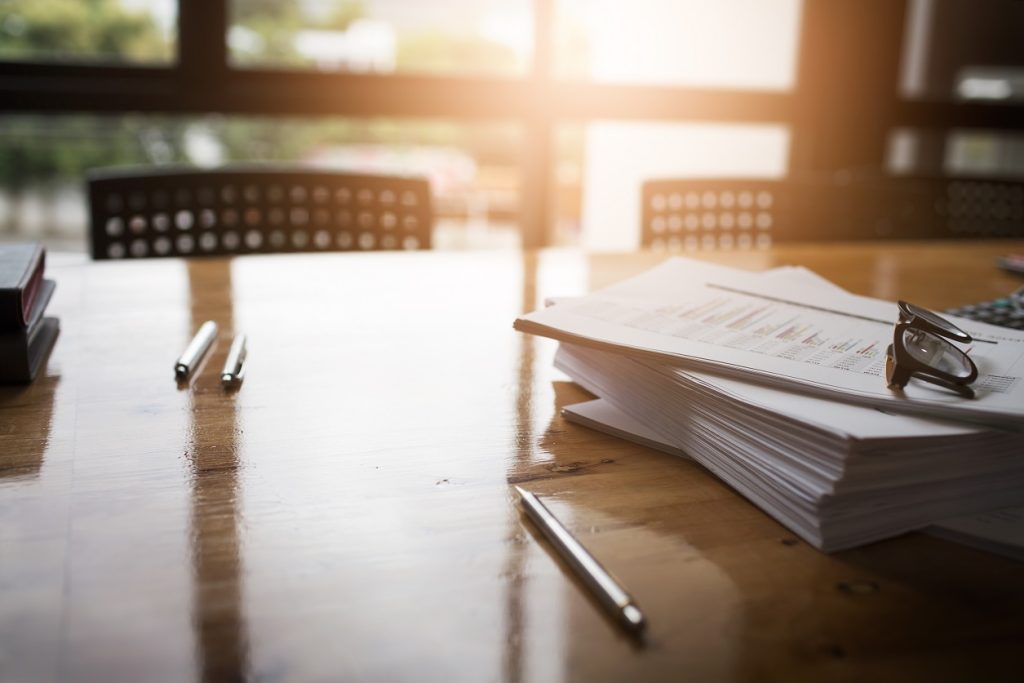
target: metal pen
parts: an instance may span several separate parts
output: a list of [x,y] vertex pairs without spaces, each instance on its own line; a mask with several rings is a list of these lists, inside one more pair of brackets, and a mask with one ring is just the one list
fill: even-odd
[[525,511],[581,579],[585,582],[604,607],[609,611],[616,620],[632,633],[639,634],[646,626],[645,618],[633,599],[610,573],[578,542],[538,499],[535,495],[515,485],[521,498]]
[[247,353],[246,342],[246,336],[238,333],[235,337],[229,350],[221,376],[222,384],[227,387],[239,383],[243,380],[245,371],[244,365]]
[[179,381],[187,378],[199,363],[210,347],[218,332],[217,324],[212,321],[206,321],[201,326],[175,364],[175,376]]

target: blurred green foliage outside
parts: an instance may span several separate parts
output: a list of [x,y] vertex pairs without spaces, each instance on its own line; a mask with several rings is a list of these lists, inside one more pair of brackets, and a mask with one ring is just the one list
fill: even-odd
[[[203,132],[219,141],[221,161],[267,160],[272,161],[299,160],[318,147],[349,144],[434,145],[462,148],[481,163],[517,164],[518,134],[512,125],[461,126],[444,122],[317,119],[278,119],[247,117],[219,117],[103,116],[64,114],[57,116],[8,115],[0,119],[0,184],[10,193],[71,181],[78,182],[88,168],[112,165],[191,162],[187,137],[191,127],[201,123]],[[0,0],[0,59],[93,60],[149,63],[172,60],[175,46],[167,42],[152,14],[127,8],[118,0]],[[264,48],[260,61],[282,66],[303,64],[291,41],[299,29],[342,30],[365,13],[360,2],[336,2],[330,13],[313,21],[301,14],[299,3],[276,0],[237,0],[232,3],[232,24],[261,34]],[[422,65],[433,70],[454,69],[467,62],[506,66],[512,58],[504,47],[480,39],[468,40],[427,31],[408,35],[397,47],[398,65]]]

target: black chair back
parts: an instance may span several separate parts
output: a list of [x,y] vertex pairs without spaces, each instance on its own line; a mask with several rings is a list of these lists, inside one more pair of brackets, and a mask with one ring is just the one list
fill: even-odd
[[788,183],[776,180],[732,179],[681,179],[677,180],[651,180],[642,185],[642,221],[641,242],[643,247],[695,250],[699,249],[732,248],[746,249],[769,246],[780,227],[792,223],[793,199]]
[[430,249],[433,217],[428,181],[422,178],[352,174],[312,170],[272,168],[225,168],[213,170],[177,169],[99,170],[89,173],[90,229],[91,254],[94,259],[111,259],[321,251]]
[[936,178],[901,176],[872,176],[840,177],[824,179],[676,179],[647,181],[642,185],[641,247],[660,249],[764,248],[776,242],[879,239],[932,239],[1024,237],[1024,181],[978,178]]

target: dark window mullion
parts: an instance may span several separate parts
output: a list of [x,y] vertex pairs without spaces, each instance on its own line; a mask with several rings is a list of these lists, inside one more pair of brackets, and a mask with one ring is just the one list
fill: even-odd
[[228,67],[227,36],[229,0],[178,0],[178,67],[182,82],[190,89],[216,87],[225,83]]
[[843,169],[884,167],[888,135],[895,122],[906,0],[858,0],[854,2],[803,2],[796,96],[799,103],[791,153],[791,168],[794,173],[832,173]]

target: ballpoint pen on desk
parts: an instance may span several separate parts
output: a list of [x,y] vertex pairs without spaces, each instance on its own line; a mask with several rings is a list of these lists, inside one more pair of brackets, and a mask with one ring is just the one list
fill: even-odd
[[528,516],[541,530],[545,536],[555,547],[559,553],[588,586],[601,603],[621,625],[634,635],[639,635],[646,626],[645,618],[633,599],[610,573],[572,536],[540,501],[535,495],[515,485]]
[[230,387],[239,384],[243,380],[245,372],[244,366],[247,354],[246,337],[243,333],[235,336],[229,351],[221,376],[222,384],[226,387]]
[[175,363],[175,376],[178,381],[186,380],[209,349],[217,334],[218,330],[217,324],[212,321],[204,322],[181,355]]

